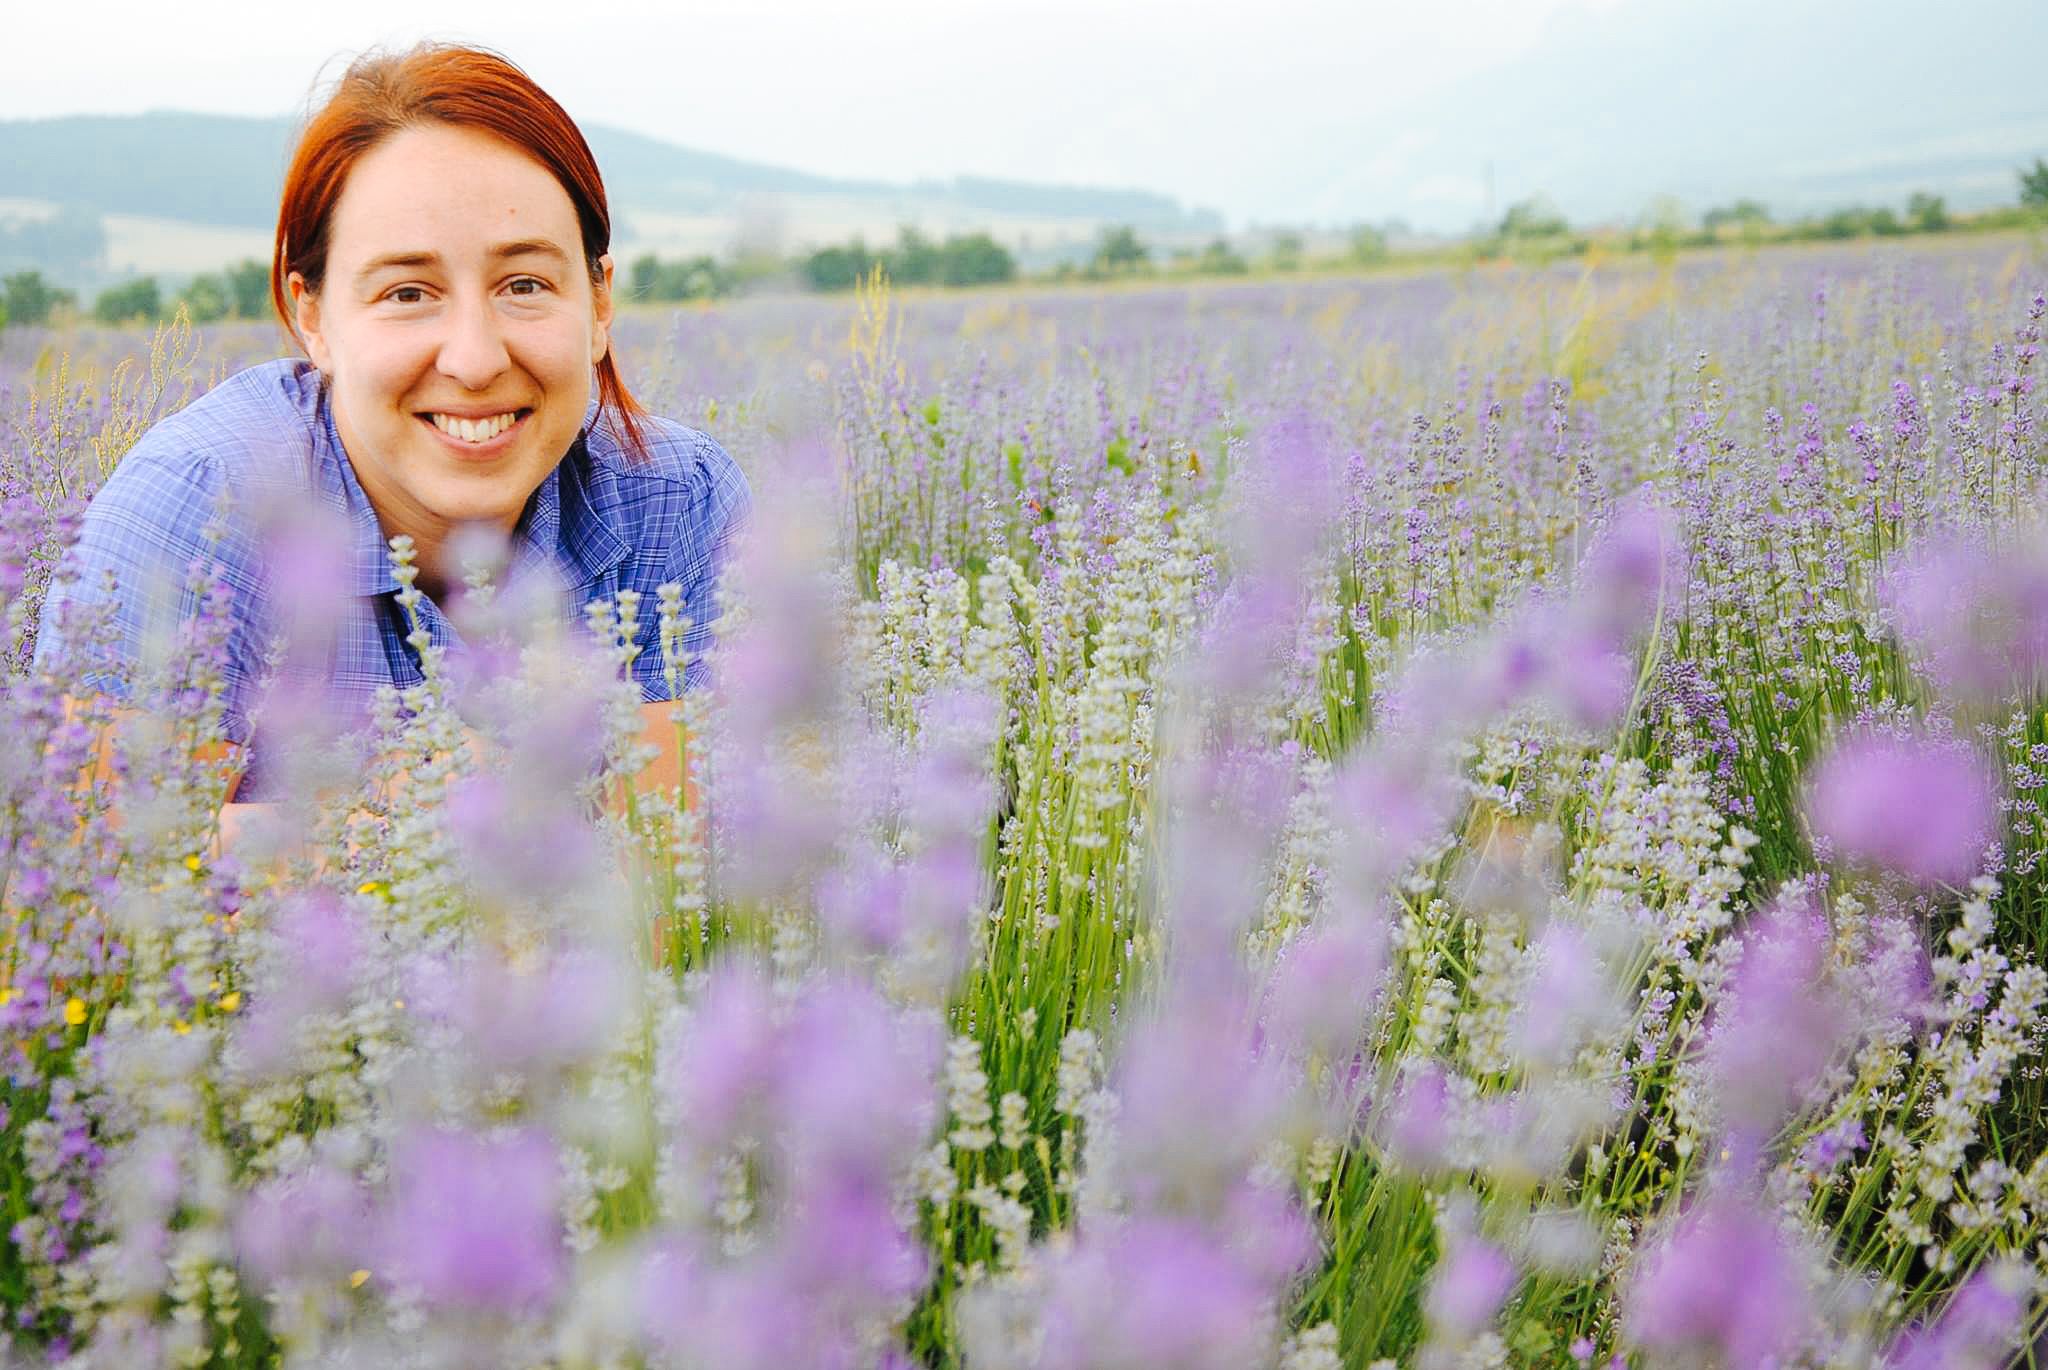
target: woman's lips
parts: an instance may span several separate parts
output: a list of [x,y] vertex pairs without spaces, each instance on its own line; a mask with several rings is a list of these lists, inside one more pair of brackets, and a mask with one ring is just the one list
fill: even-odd
[[480,442],[472,442],[443,431],[428,414],[419,414],[415,416],[427,430],[458,458],[470,461],[485,461],[495,458],[507,450],[534,415],[531,409],[521,409],[512,423],[497,435]]

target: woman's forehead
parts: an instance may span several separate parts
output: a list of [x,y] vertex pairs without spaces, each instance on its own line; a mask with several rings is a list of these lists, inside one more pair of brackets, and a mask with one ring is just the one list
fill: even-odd
[[505,255],[509,246],[549,245],[565,258],[581,256],[579,221],[570,197],[546,166],[517,146],[488,133],[444,124],[422,124],[400,131],[362,155],[348,175],[329,230],[329,259],[343,258],[358,264],[374,257],[490,258]]

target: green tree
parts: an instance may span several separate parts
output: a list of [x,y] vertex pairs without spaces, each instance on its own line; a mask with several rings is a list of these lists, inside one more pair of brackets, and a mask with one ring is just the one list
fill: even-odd
[[135,319],[154,320],[161,316],[162,308],[158,285],[153,277],[141,277],[120,286],[112,287],[97,295],[94,306],[94,317],[103,324],[116,325]]
[[1232,249],[1227,240],[1219,237],[1208,243],[1194,263],[1194,269],[1205,275],[1242,275],[1248,272],[1248,263]]
[[2020,201],[2023,206],[2039,209],[2048,209],[2048,161],[2037,156],[2031,168],[2022,168],[2017,172],[2020,188]]
[[1569,233],[1569,223],[1547,198],[1539,195],[1522,200],[1509,207],[1500,222],[1498,233],[1505,238],[1533,238],[1562,236]]
[[1850,207],[1831,212],[1820,221],[1817,230],[1819,237],[1831,239],[1849,239],[1872,232],[1872,211],[1862,207]]
[[1120,274],[1137,270],[1150,263],[1150,252],[1131,225],[1117,225],[1104,228],[1100,234],[1092,262],[1093,269],[1101,273]]
[[942,265],[941,248],[910,224],[899,227],[898,239],[895,247],[885,254],[885,265],[893,281],[906,285],[929,284],[939,281]]
[[1362,224],[1353,228],[1348,239],[1348,258],[1352,264],[1362,266],[1374,265],[1386,260],[1388,256],[1387,234],[1377,227]]
[[270,269],[266,263],[253,259],[245,259],[225,271],[225,283],[234,316],[244,319],[259,319],[271,310]]
[[1770,224],[1771,216],[1767,208],[1756,200],[1743,198],[1730,205],[1711,208],[1702,215],[1702,227],[1711,232],[1716,231],[1725,226],[1744,228]]
[[53,311],[74,302],[71,292],[52,287],[44,281],[39,271],[29,270],[9,275],[0,285],[0,300],[4,300],[6,315],[18,326],[35,326],[47,323]]
[[940,250],[939,280],[946,286],[966,286],[1005,283],[1016,277],[1016,264],[1009,252],[988,233],[948,236]]
[[850,245],[837,245],[815,250],[801,261],[799,271],[811,289],[819,291],[833,291],[850,290],[866,274],[874,259],[862,240],[856,237]]
[[631,298],[641,300],[654,300],[661,265],[657,255],[648,252],[634,259],[628,268],[628,293]]
[[1300,268],[1304,253],[1304,243],[1300,233],[1285,231],[1276,235],[1271,245],[1271,265],[1276,271],[1293,272]]
[[222,278],[209,274],[201,274],[191,279],[177,299],[185,308],[192,322],[202,324],[214,322],[226,317],[232,312],[232,301],[228,287]]
[[731,275],[707,254],[665,264],[661,278],[661,297],[678,301],[719,298],[730,292],[732,285]]
[[1943,197],[1923,192],[1917,192],[1909,197],[1906,214],[1908,220],[1914,229],[1921,232],[1938,232],[1947,229],[1951,223]]

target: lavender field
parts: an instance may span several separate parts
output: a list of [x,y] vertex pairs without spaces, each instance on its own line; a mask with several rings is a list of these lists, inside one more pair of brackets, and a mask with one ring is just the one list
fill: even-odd
[[[678,603],[626,603],[566,630],[477,544],[454,652],[353,736],[284,689],[267,706],[289,799],[221,843],[221,593],[195,565],[129,717],[86,685],[105,626],[81,614],[54,669],[34,667],[39,611],[83,503],[152,419],[280,346],[275,329],[0,335],[0,589],[8,632],[0,759],[0,1198],[7,1363],[86,1366],[1079,1367],[1996,1367],[2044,1357],[2048,1269],[2048,418],[2039,377],[2048,253],[2038,237],[1913,250],[1855,249],[1171,289],[766,299],[624,320],[622,368],[649,407],[702,428],[740,458],[756,498],[702,690],[676,707],[689,779],[665,791],[638,785],[637,692],[618,677],[632,652],[662,652],[680,680]],[[310,532],[281,544],[289,660],[334,623],[330,543]]]

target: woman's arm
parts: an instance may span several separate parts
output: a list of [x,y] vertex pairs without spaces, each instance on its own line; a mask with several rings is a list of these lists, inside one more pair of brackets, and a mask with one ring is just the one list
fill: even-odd
[[[680,726],[672,719],[673,704],[668,701],[653,701],[640,705],[641,741],[655,750],[653,758],[632,778],[634,791],[639,797],[665,800],[680,783],[684,785],[683,802],[686,807],[695,806],[697,795],[694,784],[685,783]],[[231,850],[247,822],[275,806],[258,802],[235,802],[231,797],[240,778],[237,774],[229,784],[230,801],[220,810],[220,850]],[[613,805],[616,812],[622,805],[622,798]]]
[[[654,756],[633,778],[634,792],[641,797],[664,799],[682,783],[684,807],[694,806],[697,797],[695,785],[685,783],[680,726],[672,717],[675,706],[671,701],[653,701],[640,705],[641,741],[653,749]],[[238,771],[230,773],[218,822],[219,851],[231,851],[248,823],[275,805],[259,802],[239,802],[234,799],[242,774]],[[116,706],[109,712],[109,723],[96,739],[90,762],[78,779],[85,784],[103,783],[111,773],[113,740],[117,732],[136,711],[126,706]],[[213,743],[201,749],[196,758],[203,763],[218,763],[230,755],[231,743]],[[76,715],[78,704],[67,697],[65,706],[67,718]]]
[[633,777],[634,788],[639,795],[666,796],[680,784],[684,785],[683,807],[694,807],[696,801],[695,786],[687,782],[680,746],[682,727],[672,716],[677,705],[673,700],[643,702],[640,708],[642,741],[656,750],[654,758]]

